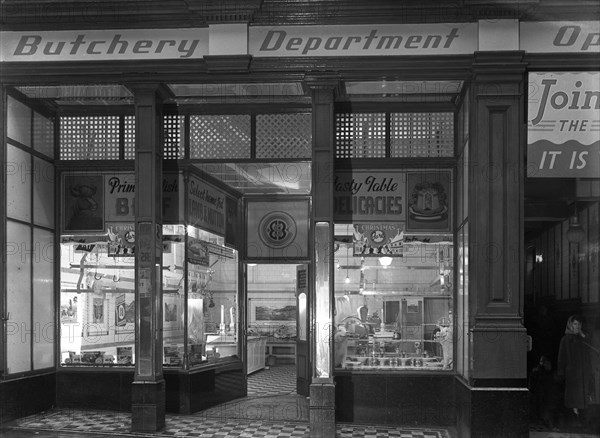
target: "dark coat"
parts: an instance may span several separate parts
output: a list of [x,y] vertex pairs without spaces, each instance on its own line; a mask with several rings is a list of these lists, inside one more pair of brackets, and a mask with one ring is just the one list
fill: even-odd
[[565,390],[564,397],[564,403],[565,407],[583,409],[592,402],[595,397],[589,345],[581,336],[573,334],[565,334],[561,340],[559,350],[557,368],[557,373],[559,378],[564,379]]

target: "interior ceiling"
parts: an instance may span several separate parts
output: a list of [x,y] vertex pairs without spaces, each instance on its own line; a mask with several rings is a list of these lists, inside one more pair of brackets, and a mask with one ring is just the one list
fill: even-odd
[[309,195],[311,188],[311,162],[288,162],[286,163],[199,163],[194,166],[216,178],[233,189],[245,195]]
[[[300,82],[251,82],[245,83],[172,83],[166,85],[173,95],[166,103],[184,104],[223,103],[233,102],[240,103],[281,102],[307,101],[309,97],[305,92]],[[453,102],[458,97],[463,85],[462,81],[407,81],[382,79],[374,81],[346,81],[342,87],[343,93],[340,99],[353,101],[424,102]],[[62,85],[20,86],[15,88],[28,97],[34,99],[39,99],[57,106],[92,105],[108,106],[113,105],[134,105],[134,94],[124,85],[114,84],[98,85]]]

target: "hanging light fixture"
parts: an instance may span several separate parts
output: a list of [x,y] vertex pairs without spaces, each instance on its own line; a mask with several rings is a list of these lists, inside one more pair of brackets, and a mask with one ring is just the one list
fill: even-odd
[[574,211],[569,220],[569,227],[566,233],[567,238],[569,242],[574,243],[580,243],[585,237],[585,232],[579,221],[577,206],[576,202],[574,205]]
[[381,257],[378,259],[380,264],[385,268],[389,267],[391,264],[394,258],[385,256],[386,257]]

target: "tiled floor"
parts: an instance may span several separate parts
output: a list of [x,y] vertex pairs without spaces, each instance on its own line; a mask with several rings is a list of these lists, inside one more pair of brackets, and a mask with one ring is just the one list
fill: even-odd
[[[297,395],[295,389],[295,367],[291,366],[275,366],[268,370],[261,370],[248,377],[248,397],[232,401],[192,415],[167,415],[165,430],[153,434],[131,433],[131,414],[126,412],[67,410],[56,410],[28,417],[18,420],[11,425],[11,429],[2,431],[7,438],[32,436],[59,437],[79,436],[112,437],[214,437],[218,438],[235,437],[257,438],[294,437],[311,437],[308,422],[308,399]],[[451,438],[450,431],[440,428],[426,428],[370,426],[351,424],[336,424],[336,438],[381,438],[386,437],[409,438]]]

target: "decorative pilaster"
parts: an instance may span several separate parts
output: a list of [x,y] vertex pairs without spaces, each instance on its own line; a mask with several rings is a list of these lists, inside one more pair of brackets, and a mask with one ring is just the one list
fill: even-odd
[[136,314],[135,374],[132,389],[132,432],[154,432],[163,429],[165,424],[165,384],[162,367],[162,172],[162,151],[161,133],[162,117],[160,93],[161,87],[157,84],[144,84],[129,87],[134,91],[135,101],[136,133],[135,166],[136,187],[135,200],[136,261],[135,272]]
[[313,141],[312,164],[312,197],[313,205],[310,228],[314,230],[313,237],[313,245],[312,295],[309,301],[311,305],[311,336],[310,343],[313,347],[312,352],[312,380],[310,386],[310,424],[312,437],[330,437],[335,435],[335,387],[333,377],[333,346],[332,342],[334,279],[332,242],[334,234],[333,211],[334,129],[334,101],[335,91],[339,82],[333,75],[315,75],[305,77],[304,87],[310,92],[312,99],[312,125]]
[[523,325],[523,196],[525,172],[525,135],[524,114],[525,66],[522,61],[523,53],[518,51],[476,52],[473,68],[473,89],[471,107],[469,157],[469,240],[470,366],[469,380],[458,387],[459,404],[457,425],[461,436],[527,436],[528,406],[526,355],[526,331]]

